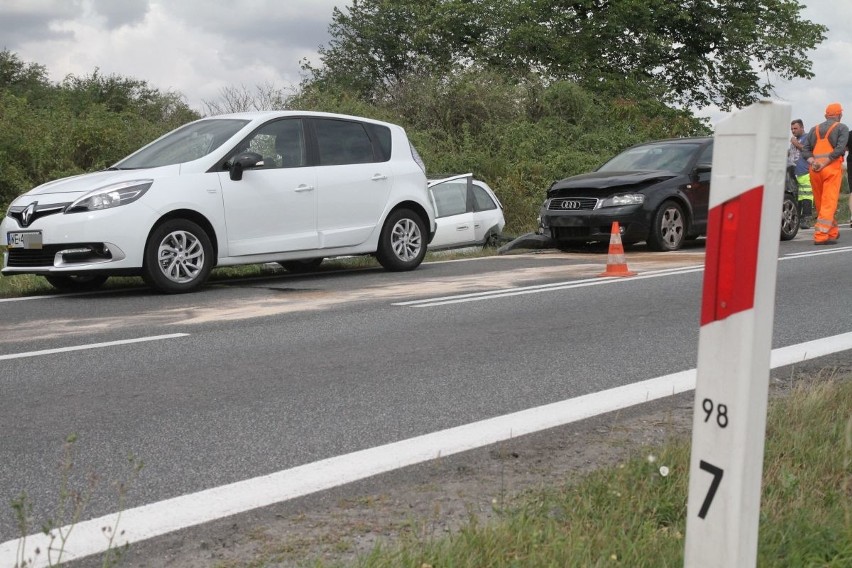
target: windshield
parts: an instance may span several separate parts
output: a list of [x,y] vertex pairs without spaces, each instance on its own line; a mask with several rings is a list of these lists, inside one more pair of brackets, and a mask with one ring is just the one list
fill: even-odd
[[598,171],[605,172],[619,172],[660,170],[678,172],[685,170],[699,145],[697,144],[676,143],[670,144],[649,144],[631,148],[618,155],[600,167]]
[[211,119],[188,124],[175,130],[146,147],[117,163],[114,167],[118,169],[135,169],[159,167],[187,162],[203,157],[218,148],[226,141],[246,125],[250,121],[234,119]]

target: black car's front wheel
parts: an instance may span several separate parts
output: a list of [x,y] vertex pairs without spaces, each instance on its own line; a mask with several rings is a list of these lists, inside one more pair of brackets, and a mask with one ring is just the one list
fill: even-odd
[[680,249],[685,240],[687,232],[687,222],[682,207],[674,201],[669,200],[664,202],[655,213],[647,243],[652,250],[663,251],[672,251]]
[[800,227],[799,220],[798,204],[793,196],[789,194],[785,194],[782,207],[781,228],[781,232],[780,237],[782,241],[788,241],[793,239],[797,234]]

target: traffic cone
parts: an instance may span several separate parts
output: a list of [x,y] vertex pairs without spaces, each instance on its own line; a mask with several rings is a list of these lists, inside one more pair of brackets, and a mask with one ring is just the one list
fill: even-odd
[[620,235],[619,222],[613,221],[611,231],[611,237],[609,246],[606,270],[598,275],[604,277],[623,277],[637,275],[629,270],[626,263],[624,251]]

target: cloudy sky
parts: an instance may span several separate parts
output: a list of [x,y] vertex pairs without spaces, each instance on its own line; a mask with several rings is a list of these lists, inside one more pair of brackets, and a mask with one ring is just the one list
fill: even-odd
[[[334,6],[346,7],[348,0],[119,0],[0,0],[0,47],[14,51],[23,60],[44,65],[55,82],[69,74],[86,75],[98,68],[102,74],[115,74],[145,80],[155,88],[180,91],[193,108],[205,113],[204,101],[217,101],[224,87],[243,86],[252,90],[258,85],[272,84],[283,89],[299,84],[301,59],[318,62],[317,47],[328,42],[327,30]],[[829,27],[828,38],[812,55],[814,79],[778,83],[777,98],[791,103],[793,116],[803,118],[808,127],[821,120],[826,103],[836,100],[852,110],[852,0],[799,0],[806,5],[805,17]],[[715,122],[726,115],[709,108],[701,113]]]

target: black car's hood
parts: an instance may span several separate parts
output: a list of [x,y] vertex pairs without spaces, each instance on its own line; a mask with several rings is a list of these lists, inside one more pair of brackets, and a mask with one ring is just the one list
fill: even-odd
[[548,196],[557,196],[567,190],[567,193],[575,194],[575,190],[581,189],[592,190],[611,190],[616,189],[620,191],[638,191],[644,188],[676,177],[680,174],[668,171],[645,171],[619,172],[595,172],[573,176],[555,182],[548,191]]

